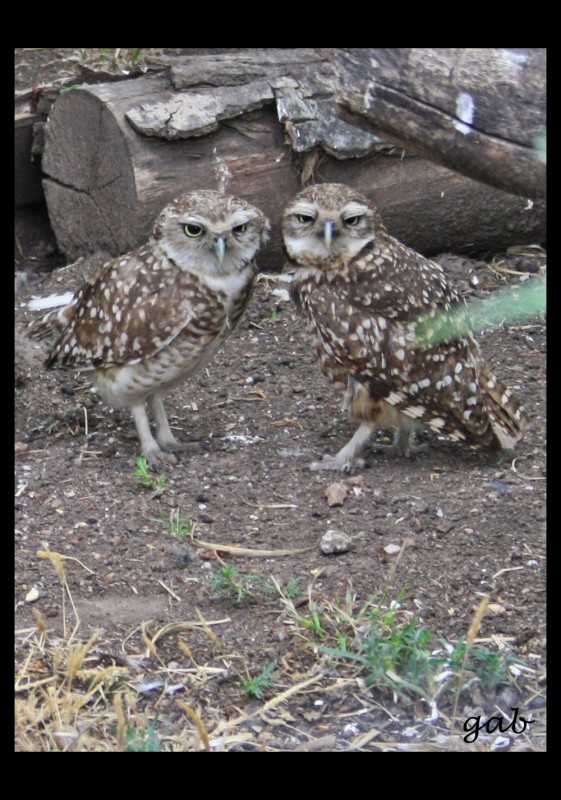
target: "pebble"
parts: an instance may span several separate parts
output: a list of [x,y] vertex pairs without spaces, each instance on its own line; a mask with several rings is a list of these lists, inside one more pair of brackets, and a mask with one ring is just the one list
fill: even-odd
[[352,544],[352,538],[344,532],[333,529],[329,529],[322,537],[320,545],[321,552],[326,555],[342,553],[349,551]]

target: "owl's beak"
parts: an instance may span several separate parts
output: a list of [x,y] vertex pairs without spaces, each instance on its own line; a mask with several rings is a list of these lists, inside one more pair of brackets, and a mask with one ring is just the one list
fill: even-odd
[[326,221],[324,224],[324,242],[327,249],[329,250],[331,246],[332,241],[333,229],[333,225],[334,225],[333,221]]
[[222,265],[226,249],[226,236],[220,236],[215,239],[214,247],[215,245],[215,250],[219,263]]

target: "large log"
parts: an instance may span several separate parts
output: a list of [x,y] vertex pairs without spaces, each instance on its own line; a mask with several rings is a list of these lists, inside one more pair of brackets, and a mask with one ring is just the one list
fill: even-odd
[[544,197],[546,185],[545,149],[546,111],[546,50],[541,48],[412,48],[344,48],[331,50],[331,56],[337,77],[336,94],[344,118],[397,143],[411,151],[499,188],[531,198]]
[[[289,78],[275,53],[260,57],[266,66],[247,76],[247,53],[243,68],[237,63],[238,75],[221,81],[215,58],[207,63],[207,72],[195,73],[187,62],[167,75],[86,87],[65,93],[54,103],[46,129],[43,160],[44,186],[51,221],[60,249],[71,259],[102,248],[117,256],[145,240],[157,213],[173,196],[198,188],[219,188],[242,196],[262,209],[273,222],[273,236],[259,258],[263,269],[276,270],[282,266],[279,221],[283,206],[308,180],[348,182],[378,203],[391,233],[427,255],[450,250],[475,253],[496,252],[508,246],[545,240],[545,214],[543,205],[515,197],[418,158],[409,158],[383,144],[380,152],[380,139],[336,119],[335,102],[327,89],[330,63],[312,51],[296,51]],[[241,71],[246,82],[231,88]]]

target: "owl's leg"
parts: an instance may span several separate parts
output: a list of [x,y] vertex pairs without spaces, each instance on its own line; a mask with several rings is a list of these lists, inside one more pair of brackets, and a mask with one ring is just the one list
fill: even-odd
[[178,463],[177,458],[172,454],[163,452],[151,433],[149,422],[144,402],[138,402],[130,408],[136,427],[140,442],[141,452],[146,458],[150,466],[158,466],[163,463],[173,465]]
[[171,430],[163,402],[163,397],[161,393],[154,393],[148,400],[153,414],[156,425],[156,439],[160,447],[164,450],[179,450],[185,446],[176,439]]
[[313,471],[319,471],[328,470],[346,473],[350,472],[353,467],[362,468],[365,466],[364,460],[356,458],[357,454],[367,442],[376,426],[372,423],[362,422],[349,442],[334,456],[324,456],[322,460],[318,462],[314,462],[309,465],[309,469]]
[[414,434],[417,427],[417,424],[402,415],[402,416],[396,428],[394,439],[392,444],[388,445],[377,444],[372,447],[373,452],[390,453],[408,458],[412,458],[419,453],[428,449],[428,445],[424,444],[420,445],[414,445]]

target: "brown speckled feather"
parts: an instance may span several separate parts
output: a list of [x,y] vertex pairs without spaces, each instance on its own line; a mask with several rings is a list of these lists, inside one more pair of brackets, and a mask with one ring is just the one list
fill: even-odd
[[[284,242],[290,258],[288,270],[294,275],[289,291],[315,339],[320,366],[330,380],[347,387],[346,403],[353,418],[377,428],[390,423],[408,429],[404,449],[408,451],[410,436],[419,423],[458,441],[490,447],[513,447],[527,425],[527,417],[515,396],[484,366],[477,343],[468,329],[465,304],[449,285],[441,267],[389,236],[377,210],[365,197],[344,186],[326,184],[303,190],[287,208],[283,217]],[[463,333],[447,339],[439,334],[452,315]],[[423,323],[428,345],[418,342],[419,323]],[[342,467],[337,456],[334,468]]]
[[[207,363],[227,336],[235,330],[250,300],[256,273],[254,257],[262,243],[268,238],[269,222],[260,211],[241,199],[211,191],[202,190],[177,198],[160,213],[147,244],[104,265],[94,278],[82,286],[73,301],[63,309],[52,311],[32,324],[30,334],[36,338],[51,336],[54,342],[45,366],[53,368],[88,370],[108,403],[130,408],[136,423],[143,453],[149,460],[174,462],[176,458],[162,452],[180,447],[169,427],[160,396]],[[145,407],[146,400],[152,405],[157,429],[156,441],[151,434]]]

